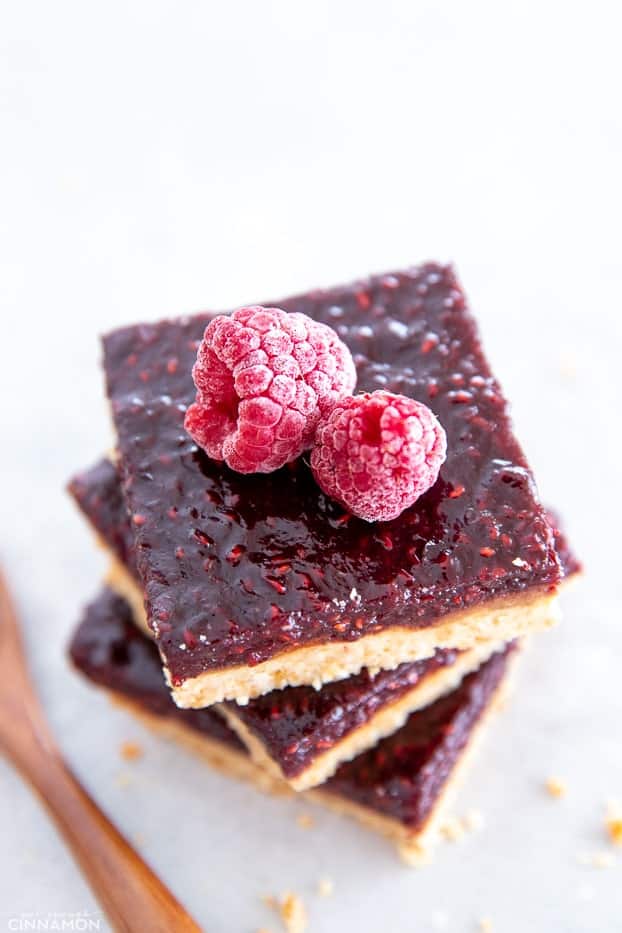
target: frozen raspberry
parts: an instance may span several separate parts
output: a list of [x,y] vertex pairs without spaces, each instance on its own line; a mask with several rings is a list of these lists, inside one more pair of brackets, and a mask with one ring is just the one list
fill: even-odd
[[355,515],[368,521],[386,521],[397,517],[435,483],[446,454],[446,437],[444,429],[427,406],[410,398],[384,391],[378,391],[346,398],[337,403],[330,414],[320,422],[311,456],[311,465],[316,481],[326,494],[338,501]]
[[213,459],[224,460],[231,469],[241,473],[269,473],[295,459],[312,444],[318,422],[343,397],[352,392],[356,381],[356,372],[350,351],[329,326],[314,321],[300,313],[287,313],[279,309],[254,306],[239,309],[229,316],[216,316],[207,326],[192,371],[197,391],[196,400],[186,412],[185,427],[194,440]]

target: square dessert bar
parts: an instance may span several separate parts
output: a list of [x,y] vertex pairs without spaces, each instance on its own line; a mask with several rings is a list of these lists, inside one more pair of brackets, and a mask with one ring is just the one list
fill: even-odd
[[[460,652],[453,649],[438,649],[432,657],[399,665],[395,670],[371,672],[366,669],[345,679],[326,684],[319,691],[310,686],[288,687],[251,700],[245,707],[230,701],[218,706],[218,711],[243,740],[252,757],[267,773],[300,791],[324,782],[344,760],[349,760],[401,726],[412,711],[427,705],[458,686],[464,676],[477,668],[502,645],[486,642],[476,648]],[[73,477],[68,489],[111,556],[110,586],[125,597],[132,607],[133,621],[151,637],[142,610],[142,600],[132,550],[132,535],[116,468],[109,460],[105,459]]]
[[[506,675],[512,648],[494,654],[478,671],[468,676],[457,689],[430,706],[411,715],[401,730],[354,760],[341,765],[334,777],[319,789],[308,793],[313,799],[357,819],[400,844],[404,856],[414,863],[424,861],[440,830],[443,812],[456,780],[484,720],[494,706]],[[182,710],[175,706],[163,681],[158,653],[152,642],[133,625],[130,606],[114,592],[106,588],[88,609],[72,640],[69,653],[76,668],[155,729],[181,741],[206,758],[214,767],[240,778],[252,780],[264,790],[286,792],[288,786],[272,779],[254,764],[237,736],[214,709]]]
[[155,636],[175,700],[181,707],[201,707],[225,699],[246,699],[286,685],[323,683],[348,676],[364,667],[388,668],[432,655],[436,648],[471,648],[485,640],[502,641],[550,625],[558,617],[555,598],[561,572],[552,534],[536,492],[532,474],[510,426],[506,402],[484,356],[475,324],[451,267],[427,265],[277,302],[286,311],[298,311],[334,327],[353,353],[358,373],[357,390],[385,389],[417,398],[430,406],[447,432],[448,454],[436,483],[415,505],[392,522],[369,524],[348,514],[317,487],[305,459],[269,475],[239,475],[207,457],[183,430],[184,413],[195,396],[190,372],[209,315],[124,328],[104,338],[104,365],[116,432],[123,491],[132,521],[136,562],[144,592],[148,623]]
[[[458,685],[465,674],[475,669],[501,646],[486,642],[476,648],[460,652],[450,649],[438,649],[431,658],[402,664],[394,670],[371,673],[365,669],[347,679],[326,684],[318,691],[308,686],[290,687],[253,699],[244,707],[230,701],[219,706],[218,710],[244,742],[252,757],[266,772],[300,791],[324,782],[344,760],[349,760],[401,726],[411,712],[432,702]],[[142,613],[142,601],[132,551],[132,535],[116,468],[109,460],[103,459],[91,468],[76,475],[69,485],[70,493],[112,557],[110,585],[128,597],[133,609],[133,621],[151,635]],[[565,577],[575,574],[579,567],[559,526],[559,520],[548,510],[547,517],[554,530],[555,544]]]

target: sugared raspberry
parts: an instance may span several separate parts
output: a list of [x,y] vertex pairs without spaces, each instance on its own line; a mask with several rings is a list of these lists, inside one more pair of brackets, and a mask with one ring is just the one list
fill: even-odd
[[196,400],[186,412],[185,427],[194,440],[213,459],[225,461],[230,468],[241,473],[265,473],[274,471],[295,458],[311,446],[320,417],[327,414],[338,400],[352,392],[356,381],[356,372],[350,351],[331,328],[300,313],[287,313],[279,309],[254,306],[239,309],[229,316],[217,316],[207,325],[193,369],[193,377],[197,390]]
[[386,521],[397,517],[435,483],[446,454],[446,437],[444,429],[427,406],[410,398],[384,391],[378,391],[346,398],[337,403],[330,414],[320,422],[311,456],[311,467],[316,480],[325,493],[338,501],[354,514],[368,521]]

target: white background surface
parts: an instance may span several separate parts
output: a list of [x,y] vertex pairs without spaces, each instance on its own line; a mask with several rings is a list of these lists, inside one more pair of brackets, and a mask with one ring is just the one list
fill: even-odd
[[[312,931],[470,932],[488,915],[496,933],[600,933],[622,929],[622,854],[608,845],[602,826],[605,800],[622,794],[620,659],[620,524],[621,212],[620,22],[616,3],[372,2],[111,2],[100,4],[61,1],[4,4],[0,13],[2,139],[0,152],[1,434],[0,552],[21,607],[33,670],[59,740],[82,779],[211,933],[250,933],[261,926],[279,929],[258,896],[294,888],[309,905]],[[426,259],[454,259],[482,326],[488,351],[512,401],[518,432],[534,465],[543,497],[561,510],[587,570],[585,582],[565,599],[565,624],[536,641],[524,662],[512,707],[495,725],[456,808],[479,807],[487,817],[484,833],[439,851],[435,865],[419,873],[402,867],[386,844],[348,822],[317,811],[315,828],[304,832],[294,821],[304,804],[272,801],[211,774],[183,752],[152,739],[69,672],[62,651],[80,607],[93,593],[105,564],[61,489],[70,472],[93,461],[111,442],[102,392],[97,334],[117,324],[272,297]],[[0,760],[0,928],[20,912],[96,910],[95,904],[45,817],[8,765]],[[119,759],[118,744],[129,737],[146,746],[145,759],[129,765]],[[541,787],[551,773],[568,781],[568,799],[554,802]],[[601,871],[578,863],[580,854],[611,851],[616,863]],[[334,898],[322,901],[313,892],[321,874],[335,879]]]

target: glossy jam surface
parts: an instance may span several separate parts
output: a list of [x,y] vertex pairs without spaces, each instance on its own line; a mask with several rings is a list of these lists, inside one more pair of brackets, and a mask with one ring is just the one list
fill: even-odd
[[[322,786],[322,790],[355,802],[415,830],[425,822],[480,717],[487,707],[505,672],[507,652],[493,656],[479,671],[466,678],[460,688],[427,708],[412,714],[402,729],[380,742],[376,748],[341,766],[336,775]],[[215,712],[209,710],[179,710],[172,701],[161,674],[156,647],[132,625],[130,609],[122,599],[105,589],[97,600],[89,606],[73,638],[69,651],[76,667],[97,684],[132,700],[138,707],[161,716],[171,716],[202,734],[242,750],[239,741]]]
[[406,272],[376,277],[359,284],[310,294],[276,303],[332,325],[354,353],[360,391],[384,388],[418,398],[432,408],[448,433],[448,455],[436,484],[410,509],[392,522],[369,524],[351,517],[319,491],[304,460],[270,475],[238,475],[200,453],[183,429],[184,411],[194,397],[191,368],[208,316],[125,328],[105,338],[105,370],[118,438],[124,494],[131,514],[138,568],[146,594],[149,618],[175,684],[205,671],[258,663],[293,648],[337,641],[348,642],[396,625],[413,628],[433,625],[444,615],[492,599],[552,588],[561,578],[552,535],[535,492],[532,476],[509,424],[505,401],[482,352],[475,325],[452,269],[429,264]]

